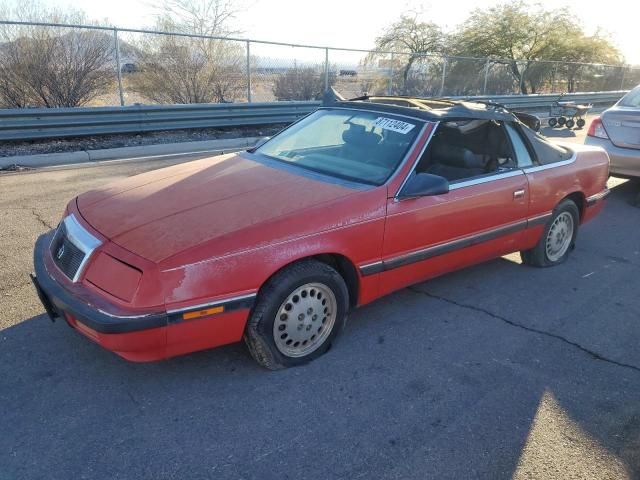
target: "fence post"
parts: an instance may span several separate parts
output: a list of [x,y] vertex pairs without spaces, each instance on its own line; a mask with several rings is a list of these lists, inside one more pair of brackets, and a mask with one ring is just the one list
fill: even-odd
[[248,103],[252,103],[252,96],[251,92],[252,86],[251,77],[250,54],[250,42],[251,41],[247,40],[246,45],[246,67],[247,73],[246,71],[247,79],[247,99]]
[[490,61],[491,60],[487,59],[485,65],[484,79],[483,86],[482,95],[486,95],[486,91],[487,85],[488,76],[490,65]]
[[391,53],[390,65],[388,82],[387,95],[392,95],[393,89],[394,64],[394,53]]
[[622,90],[624,89],[624,85],[626,69],[624,65],[621,66],[622,70],[621,83],[620,90]]
[[446,76],[447,62],[447,56],[443,57],[443,69],[441,83],[440,91],[439,96],[443,96],[444,94],[444,89]]
[[120,101],[120,105],[123,106],[125,105],[123,92],[122,81],[120,54],[118,34],[118,29],[114,27],[113,31],[114,31],[115,50],[116,58],[116,62],[118,85],[119,95]]
[[325,91],[328,90],[329,86],[329,49],[325,47],[325,64],[324,77]]

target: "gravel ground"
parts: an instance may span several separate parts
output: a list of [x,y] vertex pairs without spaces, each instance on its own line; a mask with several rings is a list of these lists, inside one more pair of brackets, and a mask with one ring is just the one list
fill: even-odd
[[286,126],[285,124],[267,126],[231,128],[213,128],[150,132],[138,134],[122,134],[86,137],[79,137],[51,140],[43,139],[43,140],[0,142],[0,157],[8,157],[20,155],[42,154],[125,147],[187,142],[220,139],[263,136],[271,136]]

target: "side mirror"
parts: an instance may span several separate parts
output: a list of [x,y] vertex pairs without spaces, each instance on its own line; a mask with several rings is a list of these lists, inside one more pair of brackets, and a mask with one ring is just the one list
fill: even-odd
[[449,183],[447,179],[443,177],[426,173],[416,173],[410,177],[400,192],[399,191],[398,199],[404,199],[435,195],[445,194],[449,192]]

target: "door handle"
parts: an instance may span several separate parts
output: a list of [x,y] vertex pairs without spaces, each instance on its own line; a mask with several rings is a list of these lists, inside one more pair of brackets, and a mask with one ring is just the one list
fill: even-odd
[[525,195],[525,191],[524,189],[520,189],[513,192],[513,198],[515,199],[519,199],[524,197]]

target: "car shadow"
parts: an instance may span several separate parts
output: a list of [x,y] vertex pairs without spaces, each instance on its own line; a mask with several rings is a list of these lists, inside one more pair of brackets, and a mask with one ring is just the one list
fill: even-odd
[[575,129],[569,129],[565,127],[554,127],[547,126],[540,129],[540,133],[547,137],[566,138],[574,138],[577,137]]
[[[269,373],[256,365],[241,343],[147,365],[131,363],[105,351],[59,321],[53,324],[40,314],[0,332],[0,478],[356,478],[509,478],[555,470],[602,478],[613,472],[619,478],[640,476],[640,405],[634,399],[640,395],[640,370],[595,356],[563,339],[562,322],[544,324],[561,309],[550,300],[571,295],[574,279],[585,268],[578,258],[557,269],[531,269],[506,259],[498,259],[400,291],[353,312],[344,334],[328,354],[304,367]],[[595,219],[593,231],[584,231],[586,249],[575,256],[592,258],[596,240],[623,256],[632,243],[623,243],[604,218],[602,229]],[[633,189],[625,183],[613,188],[611,208],[622,214]],[[520,304],[533,311],[529,317],[517,308]],[[568,468],[568,457],[581,459]],[[580,292],[586,298],[598,289]]]

